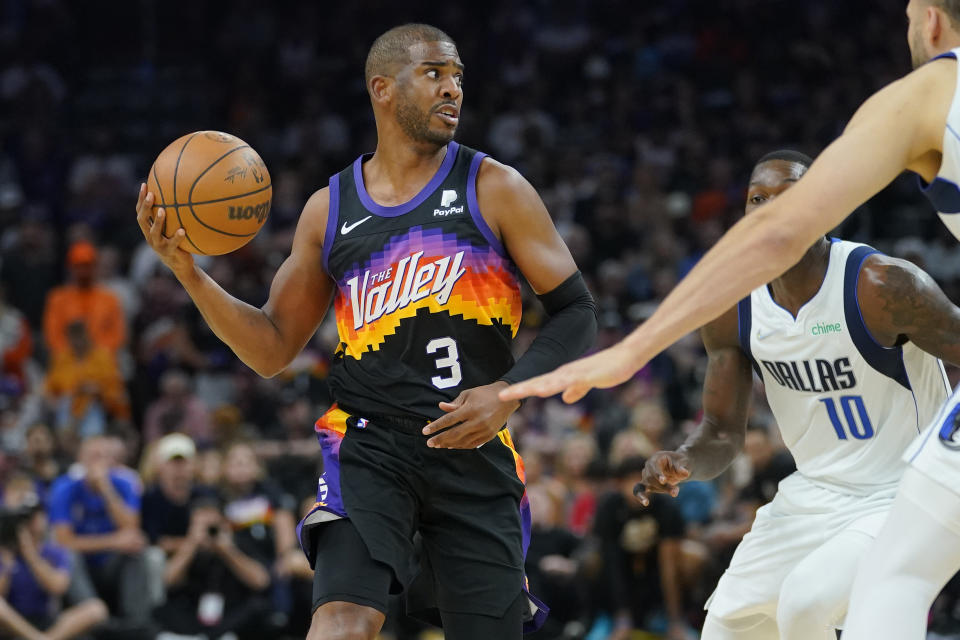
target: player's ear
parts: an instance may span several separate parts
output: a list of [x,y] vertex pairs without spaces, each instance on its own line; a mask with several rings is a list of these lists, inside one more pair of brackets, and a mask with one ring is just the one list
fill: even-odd
[[940,8],[931,5],[926,8],[926,14],[925,34],[931,44],[936,45],[941,37],[943,30],[945,16]]
[[395,83],[394,79],[387,76],[377,75],[371,78],[368,87],[368,91],[372,100],[375,104],[389,102],[392,96]]

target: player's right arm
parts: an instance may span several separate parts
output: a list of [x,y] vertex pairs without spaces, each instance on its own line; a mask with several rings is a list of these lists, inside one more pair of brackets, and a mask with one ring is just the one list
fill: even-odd
[[633,490],[642,503],[649,504],[649,493],[668,493],[676,497],[679,483],[688,480],[710,480],[726,469],[743,448],[753,382],[751,365],[738,340],[738,311],[736,307],[702,328],[701,335],[709,358],[702,392],[703,419],[696,429],[676,451],[660,451],[650,457],[644,470],[642,482]]
[[329,208],[328,188],[317,191],[306,203],[296,229],[292,251],[275,275],[267,302],[259,309],[230,295],[195,264],[192,255],[180,248],[185,232],[180,228],[169,240],[162,235],[164,211],[161,207],[152,225],[148,219],[155,198],[142,184],[137,205],[137,219],[146,240],[181,283],[213,331],[244,363],[263,377],[270,377],[282,371],[300,351],[314,333],[325,315],[335,288],[334,284],[323,268],[323,236]]

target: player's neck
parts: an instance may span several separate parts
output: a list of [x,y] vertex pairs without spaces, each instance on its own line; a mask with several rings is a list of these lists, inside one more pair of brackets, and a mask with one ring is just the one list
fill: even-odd
[[802,306],[808,302],[820,289],[828,269],[831,243],[823,238],[810,248],[798,263],[779,278],[770,283],[769,288],[775,302],[786,309],[795,317]]
[[448,145],[439,146],[417,144],[404,140],[403,142],[392,144],[379,143],[371,159],[362,165],[364,184],[373,199],[380,204],[388,206],[405,202],[416,195],[432,178],[440,167],[446,155]]

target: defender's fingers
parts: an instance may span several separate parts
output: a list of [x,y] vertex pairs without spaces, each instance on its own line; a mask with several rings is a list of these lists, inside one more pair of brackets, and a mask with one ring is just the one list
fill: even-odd
[[499,392],[498,396],[502,401],[521,400],[529,396],[548,397],[554,395],[564,390],[567,385],[561,369],[551,373],[545,374],[511,385]]
[[585,396],[592,388],[590,385],[582,383],[574,383],[569,385],[562,395],[562,399],[565,403],[570,404],[577,402]]

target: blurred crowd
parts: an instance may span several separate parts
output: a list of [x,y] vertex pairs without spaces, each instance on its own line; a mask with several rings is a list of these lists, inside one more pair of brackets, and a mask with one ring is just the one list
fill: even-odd
[[[598,349],[613,343],[646,317],[743,209],[746,182],[755,159],[774,149],[791,148],[816,156],[865,97],[909,68],[903,0],[736,0],[639,3],[629,0],[504,0],[424,6],[380,0],[328,3],[192,0],[188,11],[176,3],[43,0],[3,0],[0,9],[0,630],[24,638],[115,637],[303,637],[309,619],[311,572],[297,546],[293,525],[313,499],[320,463],[312,425],[330,403],[325,378],[338,337],[331,316],[289,369],[267,381],[247,370],[209,330],[177,283],[145,245],[133,217],[136,192],[154,157],[173,139],[197,128],[230,131],[254,145],[271,170],[275,196],[269,220],[255,241],[231,255],[199,262],[222,287],[255,306],[265,302],[271,277],[288,252],[301,206],[333,174],[376,143],[362,72],[366,49],[379,32],[414,19],[438,25],[455,38],[467,70],[460,140],[516,167],[537,187],[602,309]],[[793,467],[758,387],[744,455],[714,483],[687,483],[676,499],[661,497],[644,509],[630,495],[646,456],[679,443],[697,424],[705,357],[696,335],[681,340],[626,384],[568,407],[554,400],[526,402],[511,425],[524,458],[535,527],[527,565],[532,589],[554,609],[539,639],[693,638],[702,618],[702,606],[756,511]],[[906,176],[865,205],[836,234],[920,262],[955,300],[960,300],[960,253]],[[941,637],[960,637],[960,589],[950,584],[934,608],[930,626]],[[528,290],[517,353],[528,345],[544,316]],[[400,602],[384,633],[407,640],[432,632],[403,616]]]

